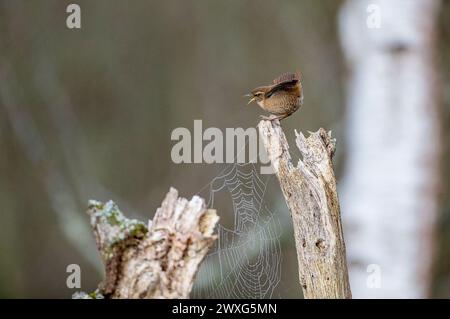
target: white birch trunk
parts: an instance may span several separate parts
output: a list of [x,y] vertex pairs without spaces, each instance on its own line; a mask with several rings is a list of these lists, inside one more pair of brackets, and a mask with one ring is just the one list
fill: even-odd
[[437,213],[437,198],[440,134],[440,127],[438,119],[438,81],[435,68],[435,23],[440,2],[436,0],[395,0],[375,1],[348,0],[342,8],[339,23],[342,46],[350,71],[348,94],[346,126],[347,160],[340,191],[350,272],[350,281],[354,298],[424,298],[429,294],[430,270],[433,253],[433,228]]

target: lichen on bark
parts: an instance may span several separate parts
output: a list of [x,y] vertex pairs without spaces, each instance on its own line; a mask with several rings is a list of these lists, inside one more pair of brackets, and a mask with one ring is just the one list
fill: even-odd
[[190,200],[178,197],[177,189],[171,188],[156,213],[153,220],[148,222],[148,228],[143,222],[125,217],[114,202],[110,201],[104,204],[93,200],[89,202],[88,212],[98,248],[105,267],[105,278],[93,294],[77,293],[72,297],[85,299],[96,298],[187,298],[192,288],[193,281],[200,265],[217,236],[213,234],[215,226],[218,220],[215,210],[207,209],[204,199],[195,196]]

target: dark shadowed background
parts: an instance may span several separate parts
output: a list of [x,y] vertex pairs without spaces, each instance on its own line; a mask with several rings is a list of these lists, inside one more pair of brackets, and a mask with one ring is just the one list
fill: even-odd
[[[243,94],[285,72],[301,70],[304,78],[305,102],[301,110],[282,123],[292,144],[294,129],[316,131],[320,126],[331,130],[338,141],[334,167],[339,180],[346,159],[345,118],[346,79],[347,73],[338,36],[337,17],[342,1],[144,1],[78,0],[82,14],[82,28],[71,30],[66,27],[66,6],[73,1],[45,0],[34,1],[0,0],[0,297],[46,297],[68,298],[74,291],[66,287],[66,266],[75,263],[82,267],[82,290],[93,291],[102,277],[102,268],[85,210],[89,199],[114,200],[128,216],[145,220],[152,217],[170,186],[176,187],[182,196],[189,197],[197,193],[208,198],[208,184],[228,165],[224,164],[174,164],[171,159],[171,131],[179,126],[193,130],[194,119],[202,119],[204,128],[255,127],[262,112],[255,106],[247,106]],[[442,82],[441,124],[443,129],[441,181],[436,264],[433,271],[433,296],[450,298],[450,201],[448,194],[450,179],[449,161],[450,89],[450,4],[444,0],[438,18],[438,69]],[[268,207],[279,215],[282,227],[280,241],[282,256],[280,283],[275,287],[273,297],[300,297],[295,249],[289,215],[275,177],[261,176],[268,186],[264,197]],[[231,201],[225,196],[216,206],[222,224],[232,227],[233,215]]]

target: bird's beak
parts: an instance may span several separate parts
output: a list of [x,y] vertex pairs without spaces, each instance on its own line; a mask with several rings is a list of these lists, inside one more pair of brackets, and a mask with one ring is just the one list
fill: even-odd
[[249,101],[247,104],[247,105],[251,103],[256,100],[256,97],[254,95],[250,94],[247,94],[243,96],[251,99]]

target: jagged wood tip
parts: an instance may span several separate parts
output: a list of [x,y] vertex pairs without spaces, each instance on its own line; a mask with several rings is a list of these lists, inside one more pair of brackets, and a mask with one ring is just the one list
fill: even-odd
[[100,284],[98,290],[91,294],[79,292],[72,297],[85,299],[94,298],[188,298],[193,285],[193,281],[201,263],[217,236],[213,234],[216,225],[219,219],[215,210],[207,209],[204,199],[196,196],[189,200],[178,196],[178,192],[174,187],[170,189],[153,219],[146,224],[137,220],[126,218],[115,203],[111,201],[104,203],[96,201],[89,201],[88,212],[91,218],[91,223],[98,248],[102,257],[106,273],[104,281]]
[[309,136],[305,137],[303,133],[295,131],[296,137],[296,144],[302,156],[295,167],[292,163],[288,143],[279,121],[273,121],[261,120],[258,126],[260,134],[269,159],[276,174],[287,205],[292,217],[298,261],[299,281],[305,298],[351,298],[351,294],[347,270],[345,246],[340,217],[340,208],[332,162],[332,158],[335,151],[336,141],[331,135],[331,131],[327,132],[322,128],[315,132],[309,132]]

